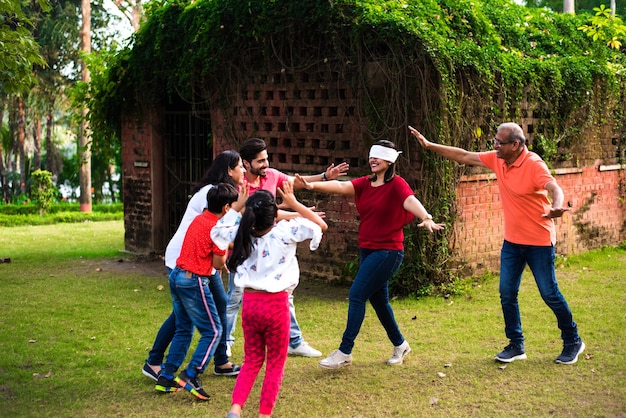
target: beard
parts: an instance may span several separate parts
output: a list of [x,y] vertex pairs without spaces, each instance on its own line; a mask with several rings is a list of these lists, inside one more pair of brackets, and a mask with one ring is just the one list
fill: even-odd
[[250,171],[250,173],[256,176],[266,177],[266,171],[267,167],[257,168],[251,167],[249,171]]

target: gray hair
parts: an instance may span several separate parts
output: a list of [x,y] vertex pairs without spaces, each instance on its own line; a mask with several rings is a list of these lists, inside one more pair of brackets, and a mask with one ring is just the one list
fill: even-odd
[[523,145],[527,144],[526,143],[526,139],[524,135],[523,129],[517,124],[513,122],[507,122],[500,124],[498,128],[498,132],[503,131],[507,131],[507,137],[508,141],[514,142],[518,142]]

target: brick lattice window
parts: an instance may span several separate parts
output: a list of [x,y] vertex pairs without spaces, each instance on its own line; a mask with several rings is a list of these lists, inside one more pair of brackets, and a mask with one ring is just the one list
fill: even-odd
[[286,74],[281,72],[253,77],[239,97],[233,103],[233,109],[229,112],[233,118],[233,126],[240,130],[236,133],[239,138],[260,137],[266,141],[273,167],[286,172],[296,172],[309,173],[317,172],[333,163],[347,162],[358,171],[358,165],[366,161],[367,146],[363,135],[364,129],[356,100],[346,82],[335,72],[325,72]]

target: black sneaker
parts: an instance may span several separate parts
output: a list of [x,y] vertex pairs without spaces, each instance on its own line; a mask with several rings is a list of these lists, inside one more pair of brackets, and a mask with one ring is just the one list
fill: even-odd
[[515,360],[519,360],[526,359],[527,357],[524,350],[524,346],[511,343],[507,346],[506,346],[502,352],[498,353],[495,357],[496,360],[502,362],[509,363]]
[[240,366],[233,363],[231,363],[231,367],[225,368],[221,368],[217,366],[214,367],[214,374],[218,376],[237,376],[240,372],[241,368]]
[[169,379],[162,375],[159,375],[157,381],[155,388],[158,391],[169,393],[170,392],[177,392],[181,390],[180,388],[173,379]]
[[175,378],[176,383],[181,387],[188,391],[199,399],[202,400],[208,400],[211,396],[203,390],[202,384],[198,376],[194,377],[189,377],[185,370],[179,376]]
[[158,373],[153,370],[147,362],[143,366],[142,370],[142,374],[154,380],[154,381],[158,381]]
[[559,364],[572,364],[576,363],[580,354],[584,351],[586,347],[583,341],[581,340],[577,343],[565,345],[561,354],[556,358],[555,362]]

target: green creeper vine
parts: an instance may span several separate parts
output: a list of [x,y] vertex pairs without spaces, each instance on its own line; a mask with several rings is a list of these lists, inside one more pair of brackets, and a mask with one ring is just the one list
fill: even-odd
[[[366,121],[366,137],[370,142],[383,138],[392,140],[404,153],[397,166],[438,221],[453,225],[456,219],[456,186],[467,169],[421,151],[406,131],[411,124],[438,142],[478,151],[489,149],[488,142],[500,122],[526,117],[523,112],[540,112],[546,125],[534,147],[551,163],[579,164],[576,150],[586,146],[584,131],[623,113],[626,57],[619,49],[621,20],[613,19],[609,30],[597,16],[560,14],[541,9],[528,9],[508,0],[324,0],[216,0],[172,1],[156,0],[148,4],[147,20],[136,35],[134,45],[119,54],[105,70],[91,103],[93,126],[106,126],[119,131],[121,115],[182,100],[193,109],[219,105],[228,116],[232,101],[252,76],[276,72],[288,76],[306,70],[337,73],[348,80]],[[449,266],[452,231],[432,237],[409,227],[406,232],[406,259],[393,287],[395,292],[418,294],[422,288],[451,282],[455,273]],[[587,26],[607,37],[607,44],[594,41]],[[624,132],[623,116],[615,122],[615,131]],[[419,161],[409,160],[408,155],[420,155]]]

